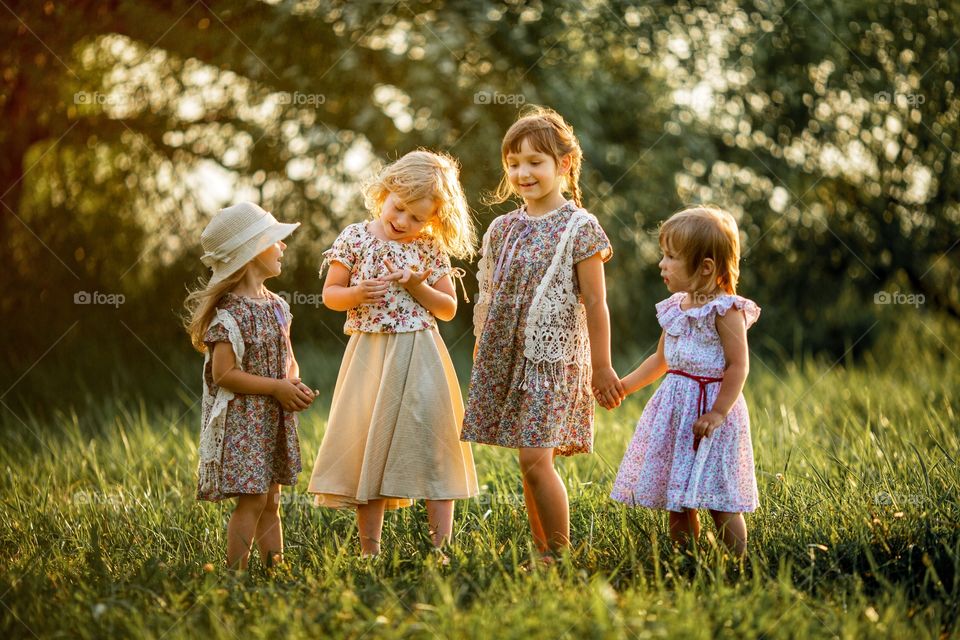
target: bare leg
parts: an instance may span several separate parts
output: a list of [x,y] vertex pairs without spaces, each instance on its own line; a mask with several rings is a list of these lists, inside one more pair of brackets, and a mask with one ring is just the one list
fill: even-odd
[[426,500],[426,506],[428,517],[428,524],[432,543],[434,547],[439,548],[451,541],[452,535],[454,508],[454,500]]
[[531,531],[535,545],[541,554],[546,553],[549,549],[546,538],[537,508],[532,489],[524,476],[523,482],[524,500],[528,513],[528,517]]
[[711,515],[723,542],[730,551],[739,558],[743,557],[745,553],[747,544],[747,527],[742,513],[735,513],[715,511],[711,511]]
[[554,452],[552,448],[521,448],[519,457],[521,470],[525,483],[530,489],[542,529],[550,551],[563,551],[569,547],[569,507],[566,489],[553,464]]
[[275,562],[282,562],[283,544],[282,526],[280,516],[280,484],[272,484],[269,489],[266,502],[257,524],[256,539],[261,559],[266,567],[272,567]]
[[701,529],[697,510],[693,509],[687,509],[680,512],[669,512],[669,518],[670,536],[672,541],[679,544],[683,544],[691,540],[696,541],[699,537]]
[[267,500],[267,494],[247,494],[238,496],[236,506],[231,516],[227,529],[227,565],[232,569],[246,570],[248,566],[250,551],[256,537],[257,525]]
[[371,556],[380,554],[380,542],[384,516],[385,502],[382,498],[377,500],[371,500],[366,504],[357,506],[357,516],[361,550],[361,556]]

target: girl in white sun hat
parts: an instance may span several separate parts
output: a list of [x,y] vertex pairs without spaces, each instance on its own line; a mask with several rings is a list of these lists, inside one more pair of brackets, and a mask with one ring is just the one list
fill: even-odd
[[265,288],[264,280],[280,275],[285,238],[301,223],[283,224],[254,203],[244,202],[221,210],[201,233],[202,262],[213,270],[209,280],[186,298],[189,315],[185,325],[194,347],[204,355],[198,499],[213,501],[234,497],[238,499],[227,528],[227,562],[231,568],[245,570],[254,540],[267,567],[282,559],[283,541],[279,512],[280,485],[294,485],[301,468],[296,412],[308,408],[316,394],[299,380],[299,369],[290,340],[291,313],[286,301]]

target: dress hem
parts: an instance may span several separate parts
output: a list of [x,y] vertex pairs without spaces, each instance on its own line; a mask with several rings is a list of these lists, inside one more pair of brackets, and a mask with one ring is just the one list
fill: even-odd
[[572,449],[570,445],[554,444],[553,445],[547,444],[508,444],[500,442],[487,441],[461,436],[461,441],[485,445],[495,446],[512,449],[529,448],[548,448],[557,449],[557,455],[568,457],[575,455],[593,453],[593,447]]

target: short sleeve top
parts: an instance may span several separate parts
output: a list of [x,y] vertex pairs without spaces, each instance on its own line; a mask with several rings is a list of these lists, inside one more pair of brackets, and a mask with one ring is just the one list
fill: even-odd
[[[329,250],[324,253],[324,260],[320,273],[332,262],[338,262],[350,271],[350,287],[364,280],[387,276],[389,272],[384,262],[389,259],[397,268],[407,267],[420,271],[433,269],[425,282],[430,286],[452,272],[450,260],[431,236],[423,235],[412,241],[403,243],[378,238],[368,230],[369,221],[349,225],[342,231]],[[399,283],[391,282],[387,293],[380,302],[363,304],[348,310],[344,330],[345,334],[364,333],[399,333],[417,331],[436,327],[436,321],[432,313],[423,306]]]
[[656,305],[657,317],[665,335],[664,353],[668,368],[682,370],[695,375],[722,376],[726,365],[722,344],[716,328],[717,315],[725,315],[732,309],[743,312],[748,330],[760,316],[760,307],[753,301],[738,295],[727,294],[719,296],[704,305],[684,310],[682,306],[688,294],[679,291]]

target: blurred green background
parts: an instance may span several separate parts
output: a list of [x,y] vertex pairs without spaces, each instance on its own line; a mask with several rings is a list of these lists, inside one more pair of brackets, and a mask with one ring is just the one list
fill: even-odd
[[[653,347],[659,332],[652,305],[667,295],[657,274],[656,224],[685,204],[710,201],[730,209],[741,224],[743,252],[741,292],[763,306],[763,318],[750,333],[754,364],[776,370],[786,362],[814,355],[830,363],[885,351],[885,337],[905,322],[949,359],[960,350],[942,337],[960,318],[960,158],[956,153],[960,112],[960,2],[850,1],[559,2],[413,1],[365,3],[76,0],[6,3],[0,13],[4,45],[0,54],[0,221],[3,347],[0,356],[0,401],[15,414],[62,409],[108,394],[190,403],[199,392],[199,362],[178,321],[186,291],[203,273],[198,233],[218,208],[247,198],[258,202],[282,220],[304,223],[291,240],[283,276],[268,285],[290,296],[295,316],[294,341],[314,386],[332,382],[343,346],[342,316],[318,307],[320,255],[343,226],[365,217],[356,185],[383,163],[419,146],[446,150],[461,160],[463,182],[481,228],[509,207],[487,208],[481,199],[500,179],[499,141],[523,104],[549,104],[572,122],[585,150],[582,192],[616,247],[607,272],[616,366],[623,372]],[[471,305],[461,303],[461,314],[442,330],[463,376],[469,368]]]

